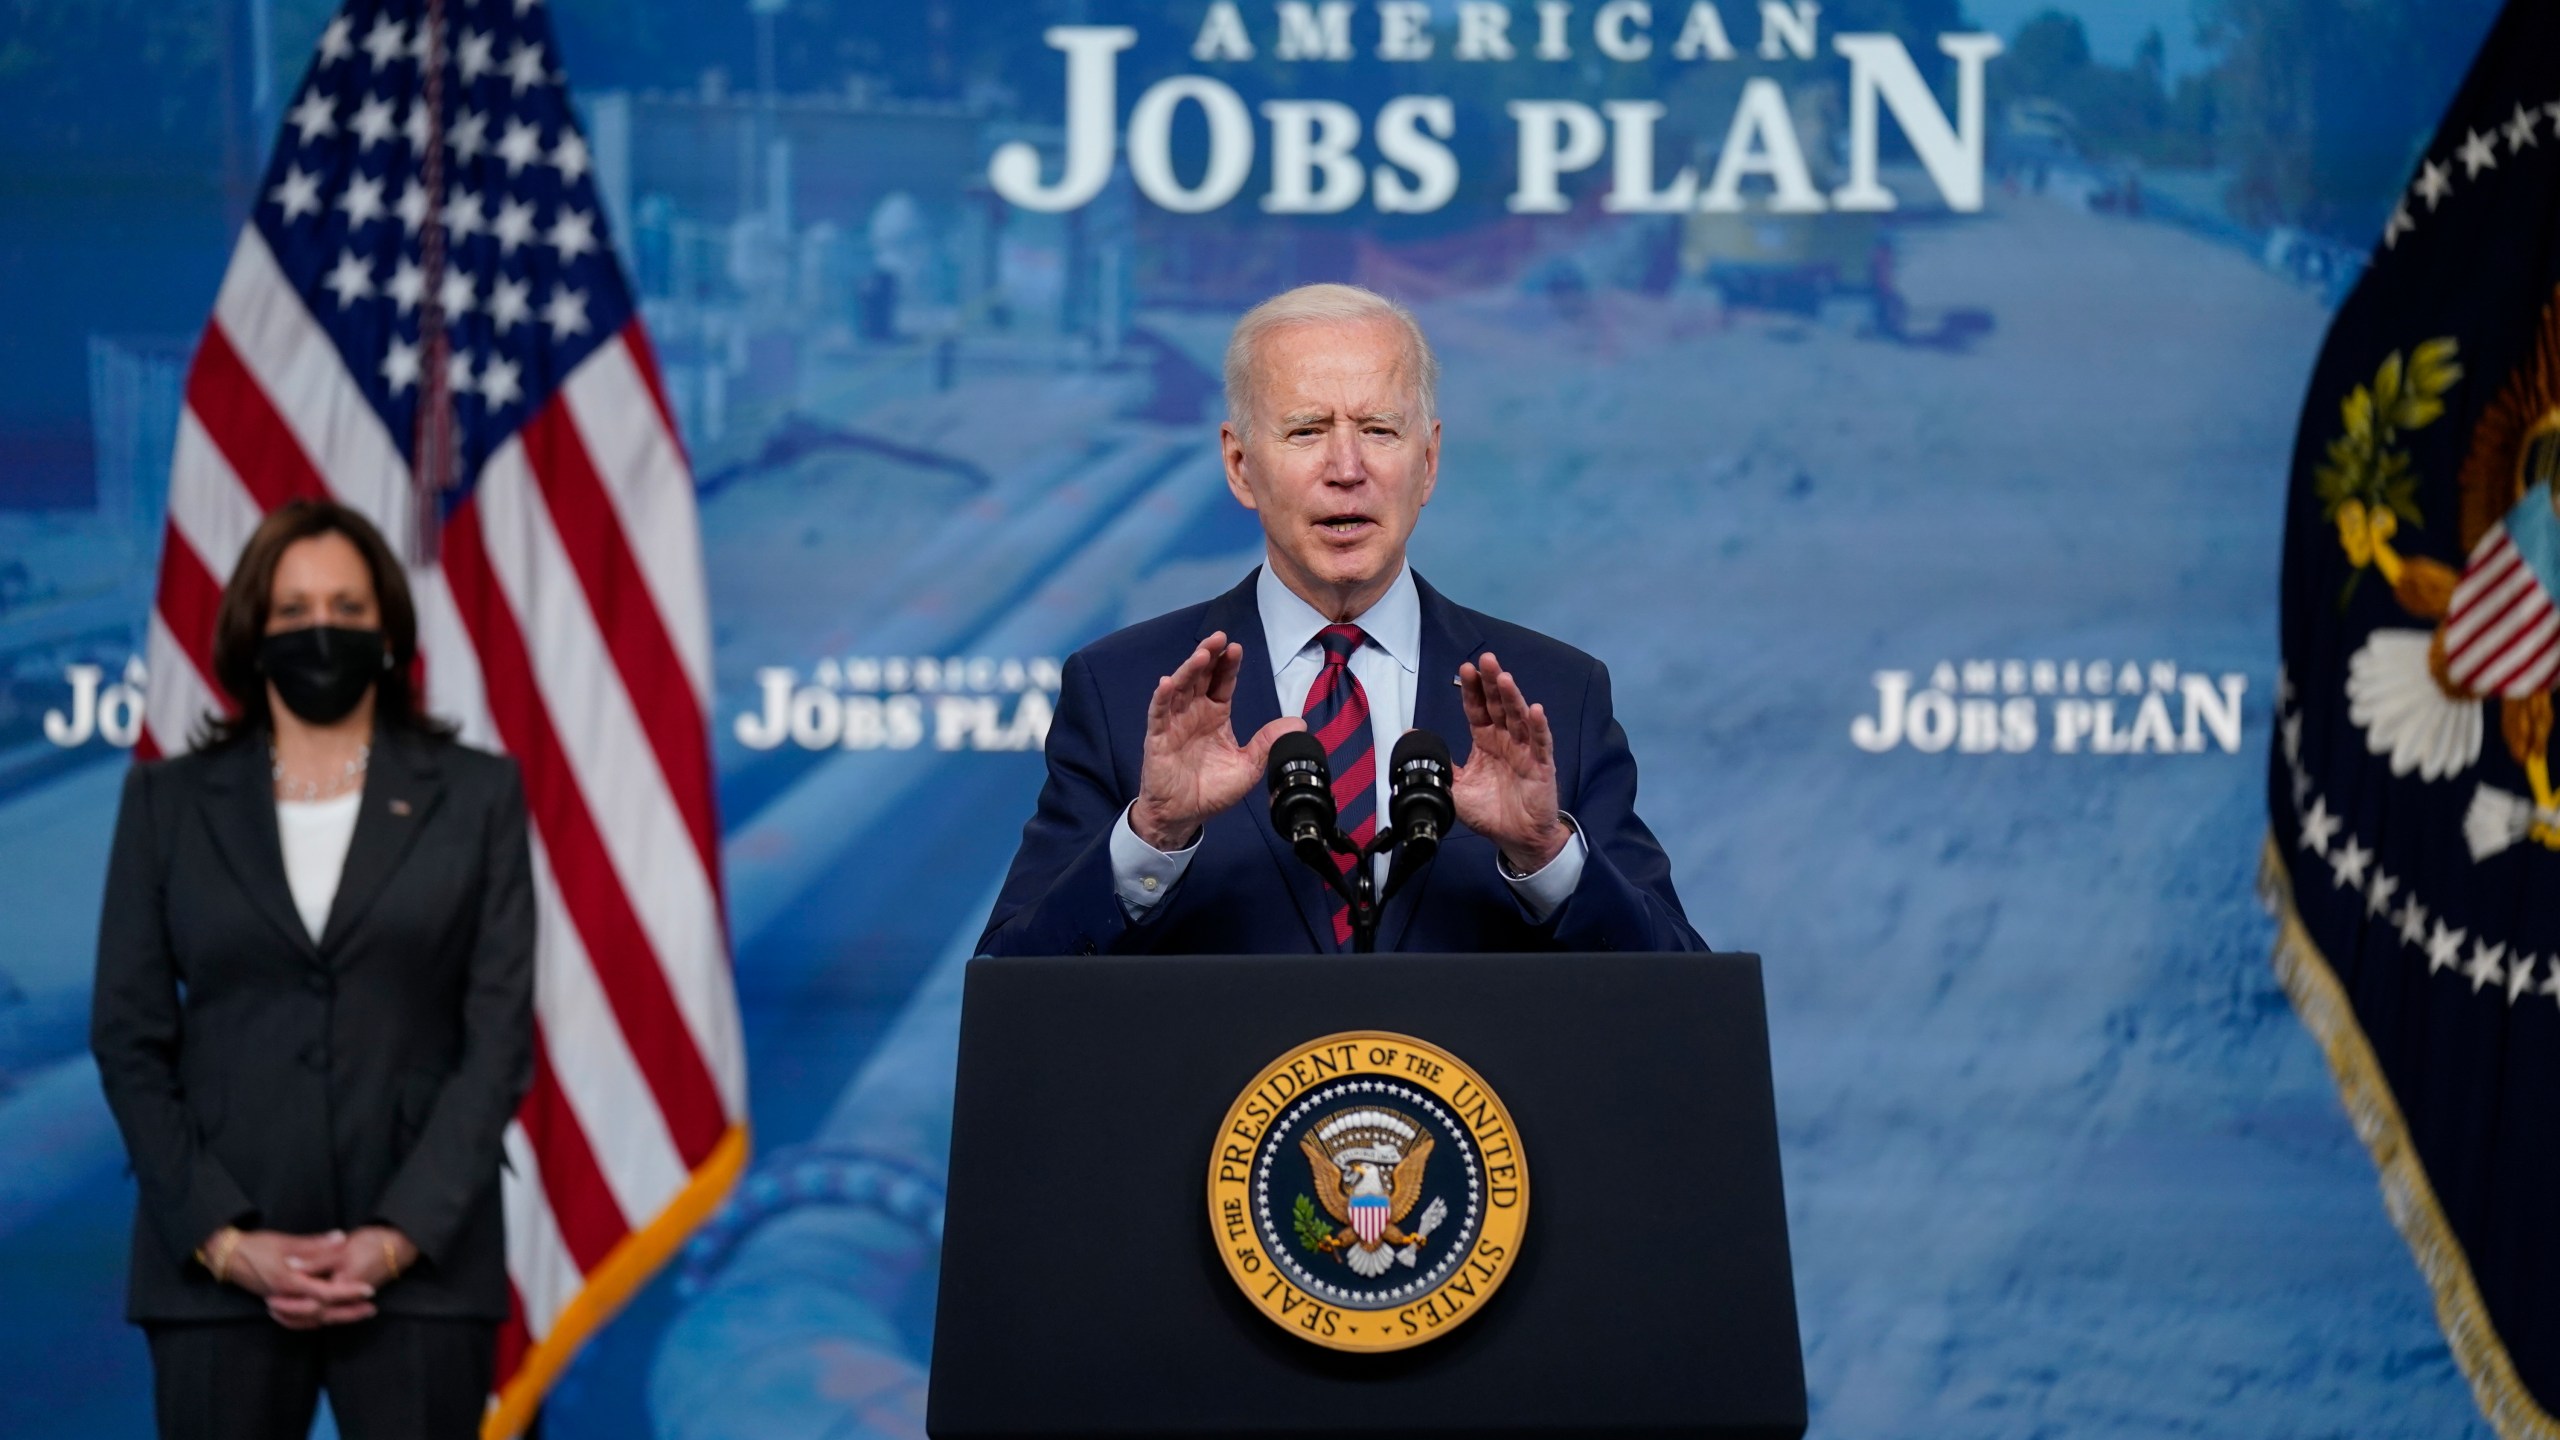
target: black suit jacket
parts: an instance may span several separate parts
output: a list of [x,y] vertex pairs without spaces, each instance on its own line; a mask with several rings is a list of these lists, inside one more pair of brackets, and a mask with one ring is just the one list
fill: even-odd
[[256,739],[133,768],[125,785],[106,887],[92,1015],[92,1046],[139,1185],[127,1312],[137,1322],[263,1316],[258,1298],[213,1280],[192,1252],[223,1224],[309,1234],[379,1222],[396,1226],[420,1248],[422,1261],[379,1296],[383,1313],[503,1320],[509,1310],[500,1196],[501,1135],[531,1077],[534,903],[525,806],[514,762],[452,743],[387,728],[377,736],[349,851],[323,935],[315,943],[296,912],[285,877],[266,747]]
[[[1155,685],[1212,632],[1222,631],[1247,646],[1230,716],[1240,744],[1281,713],[1256,596],[1256,572],[1221,597],[1123,629],[1075,653],[1064,666],[1058,708],[1046,744],[1048,777],[979,947],[993,954],[1331,952],[1331,894],[1275,832],[1260,788],[1206,822],[1199,850],[1173,891],[1142,924],[1130,924],[1117,896],[1109,854],[1110,831],[1138,791],[1147,708]],[[1453,952],[1705,950],[1673,890],[1667,857],[1635,811],[1637,775],[1624,730],[1614,718],[1607,668],[1590,655],[1547,636],[1454,604],[1417,576],[1422,625],[1414,725],[1444,737],[1459,764],[1472,752],[1455,678],[1459,665],[1490,650],[1546,710],[1554,736],[1560,804],[1580,826],[1588,856],[1576,891],[1542,923],[1533,921],[1497,868],[1493,842],[1459,822],[1433,861],[1385,905],[1376,942],[1380,951]],[[1375,736],[1381,756],[1397,737]]]

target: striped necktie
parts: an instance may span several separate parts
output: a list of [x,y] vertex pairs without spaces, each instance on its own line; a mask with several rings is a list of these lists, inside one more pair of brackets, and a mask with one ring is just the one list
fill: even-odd
[[[1356,624],[1336,624],[1325,627],[1316,637],[1324,652],[1325,664],[1311,686],[1301,716],[1326,752],[1341,831],[1356,844],[1366,847],[1376,831],[1376,760],[1367,696],[1357,677],[1348,669],[1348,660],[1368,639]],[[1332,898],[1333,937],[1337,950],[1348,945],[1352,935],[1350,907],[1336,894]],[[1352,856],[1334,855],[1338,869],[1347,874],[1360,862]]]

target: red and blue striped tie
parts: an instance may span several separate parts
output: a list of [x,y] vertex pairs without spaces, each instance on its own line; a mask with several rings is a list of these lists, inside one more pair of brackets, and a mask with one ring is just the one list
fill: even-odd
[[[1325,627],[1316,637],[1325,654],[1325,664],[1308,692],[1301,716],[1326,751],[1340,830],[1357,845],[1366,846],[1376,832],[1376,760],[1366,692],[1347,665],[1350,658],[1368,639],[1357,625],[1337,624]],[[1337,895],[1333,896],[1333,937],[1338,950],[1349,943],[1352,933],[1350,907]],[[1347,875],[1359,861],[1348,855],[1334,856],[1338,868]]]

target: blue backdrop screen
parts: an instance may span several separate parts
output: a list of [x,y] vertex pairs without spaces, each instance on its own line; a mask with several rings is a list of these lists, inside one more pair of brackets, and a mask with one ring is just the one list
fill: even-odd
[[[614,246],[638,294],[697,473],[715,645],[718,796],[759,1158],[730,1208],[567,1372],[544,1417],[549,1437],[921,1434],[957,984],[1035,791],[1062,659],[1094,636],[1228,588],[1260,558],[1260,532],[1219,476],[1220,354],[1238,313],[1290,284],[1348,279],[1410,304],[1442,359],[1443,479],[1416,535],[1415,566],[1453,599],[1537,627],[1604,658],[1689,915],[1713,944],[1765,954],[1796,1278],[1817,1434],[1867,1436],[2481,1434],[2471,1402],[2320,1063],[2265,965],[2271,931],[2252,895],[2275,678],[2276,579],[2287,460],[2316,346],[2490,17],[2485,2],[1842,0],[1835,4],[1205,4],[1198,0],[722,4],[556,0],[555,22]],[[84,1042],[108,826],[148,678],[139,665],[185,364],[326,4],[257,0],[191,7],[39,0],[0,28],[0,965],[0,1428],[30,1440],[148,1433],[148,1362],[119,1313],[132,1190]]]

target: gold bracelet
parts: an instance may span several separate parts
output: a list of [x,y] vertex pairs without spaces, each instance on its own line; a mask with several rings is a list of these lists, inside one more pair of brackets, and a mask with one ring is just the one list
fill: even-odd
[[380,1241],[385,1259],[389,1279],[395,1280],[400,1277],[401,1267],[397,1257],[396,1248],[390,1238],[386,1234]]
[[201,1248],[197,1253],[197,1258],[210,1270],[218,1284],[227,1283],[227,1268],[238,1246],[244,1237],[236,1228],[226,1227],[216,1246],[212,1257],[208,1260]]

